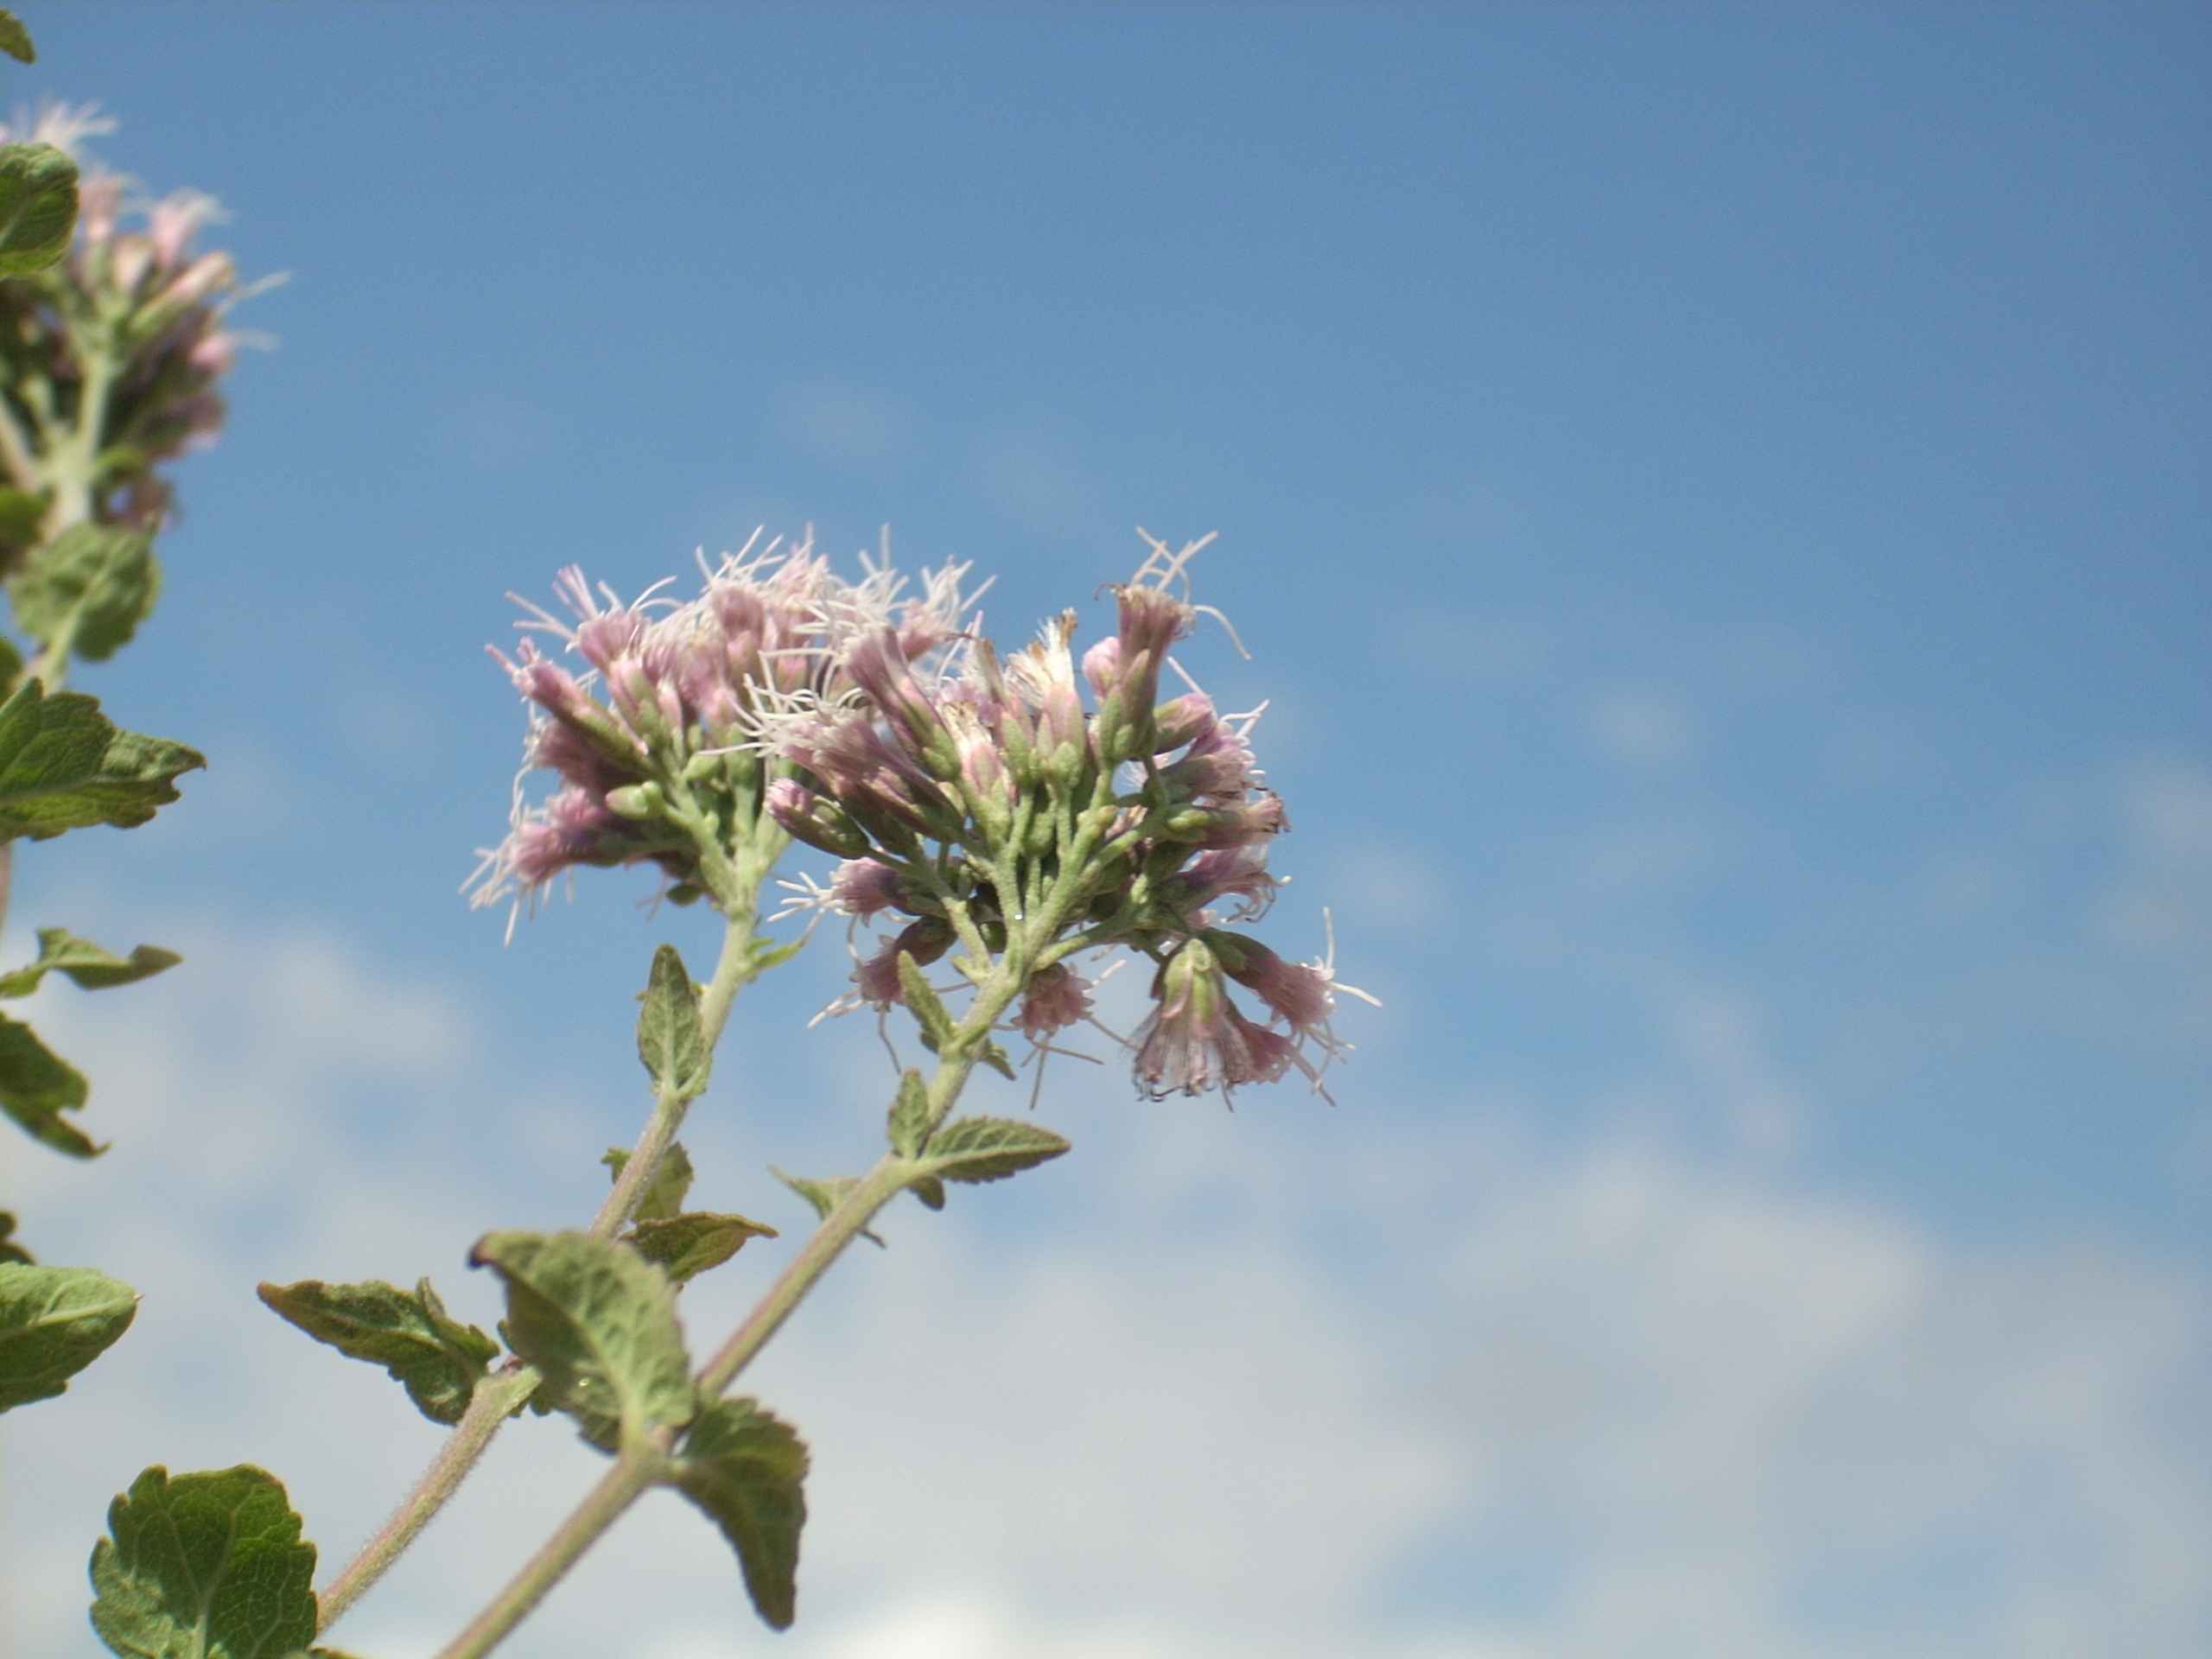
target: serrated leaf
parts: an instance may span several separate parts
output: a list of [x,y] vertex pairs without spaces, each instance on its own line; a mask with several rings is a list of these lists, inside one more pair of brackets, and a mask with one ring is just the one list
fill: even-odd
[[118,957],[91,942],[73,936],[65,929],[40,929],[40,955],[33,963],[0,976],[0,997],[18,997],[30,994],[48,972],[62,972],[81,989],[96,990],[135,982],[175,965],[183,959],[175,952],[144,944],[136,947],[129,958]]
[[925,1160],[931,1174],[950,1182],[976,1183],[1001,1179],[1066,1153],[1071,1143],[1053,1132],[1020,1121],[983,1117],[964,1117],[942,1127],[931,1140]]
[[264,1282],[257,1289],[261,1300],[286,1321],[348,1357],[382,1365],[404,1387],[416,1408],[433,1421],[451,1426],[464,1415],[477,1384],[499,1351],[498,1345],[479,1328],[453,1320],[425,1277],[411,1294],[382,1281],[335,1285],[309,1280],[282,1286]]
[[35,1258],[14,1237],[17,1219],[9,1212],[0,1211],[0,1264],[12,1263],[32,1264]]
[[81,1109],[88,1096],[88,1084],[80,1071],[50,1052],[29,1026],[0,1014],[0,1109],[40,1142],[68,1155],[89,1160],[106,1149],[60,1117],[61,1112]]
[[634,1252],[613,1241],[578,1231],[545,1235],[513,1231],[488,1234],[473,1249],[471,1264],[493,1267],[506,1285],[508,1316],[503,1328],[515,1353],[542,1373],[552,1403],[582,1419],[613,1416],[629,1434],[689,1422],[696,1403],[671,1280]]
[[1005,1048],[995,1041],[987,1039],[978,1058],[981,1063],[988,1066],[1009,1081],[1016,1081],[1016,1071]]
[[656,1084],[673,1091],[679,1099],[693,1099],[706,1088],[711,1058],[704,1040],[696,988],[674,946],[663,944],[656,950],[643,999],[637,1033],[639,1056]]
[[919,1154],[926,1133],[928,1119],[927,1090],[918,1069],[905,1070],[888,1116],[887,1132],[892,1149],[901,1158],[912,1158]]
[[44,645],[67,637],[74,653],[87,661],[103,661],[130,639],[159,596],[162,570],[152,551],[152,537],[144,532],[86,522],[70,526],[49,543],[33,548],[23,568],[6,584],[20,626]]
[[805,1510],[803,1484],[810,1465],[807,1448],[794,1430],[746,1397],[717,1401],[703,1409],[685,1438],[673,1484],[715,1522],[737,1554],[747,1592],[762,1619],[777,1630],[790,1627],[795,1616],[795,1577]]
[[78,169],[69,156],[60,149],[42,143],[11,143],[0,147],[0,278],[29,276],[58,262],[69,245],[78,212]]
[[130,828],[149,820],[158,807],[179,798],[174,779],[205,765],[205,758],[184,745],[123,731],[106,720],[94,698],[67,691],[48,696],[35,679],[25,683],[0,706],[0,841],[24,836],[41,840],[97,823]]
[[32,65],[36,60],[35,50],[27,29],[11,11],[0,9],[0,50],[21,62]]
[[[779,1181],[801,1197],[813,1208],[817,1218],[825,1219],[849,1192],[859,1184],[858,1178],[845,1177],[820,1179],[792,1176],[772,1165],[771,1172]],[[858,1235],[881,1248],[885,1248],[885,1242],[871,1230],[863,1228]]]
[[64,1393],[68,1377],[81,1370],[123,1334],[135,1316],[137,1299],[129,1286],[92,1269],[38,1267],[0,1262],[0,1411]]
[[778,1236],[776,1229],[735,1214],[715,1212],[685,1212],[671,1217],[641,1219],[626,1233],[625,1240],[679,1285],[730,1259],[752,1236]]
[[[689,1154],[680,1142],[671,1143],[632,1213],[638,1221],[663,1218],[678,1214],[695,1175]],[[612,1178],[618,1180],[632,1154],[624,1148],[609,1148],[601,1160],[610,1170]]]
[[225,1471],[170,1475],[160,1465],[145,1470],[109,1510],[109,1536],[99,1541],[92,1557],[92,1626],[111,1652],[132,1659],[257,1659],[303,1649],[315,1635],[316,1604],[311,1586],[316,1554],[279,1481],[258,1467],[241,1465]]

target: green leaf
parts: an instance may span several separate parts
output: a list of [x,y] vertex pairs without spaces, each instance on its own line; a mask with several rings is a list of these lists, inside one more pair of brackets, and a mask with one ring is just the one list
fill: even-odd
[[498,1344],[478,1328],[453,1320],[425,1277],[411,1294],[383,1281],[331,1285],[312,1280],[283,1286],[263,1282],[257,1289],[261,1300],[284,1319],[350,1357],[381,1364],[406,1390],[417,1408],[433,1421],[449,1426],[461,1420],[478,1382],[499,1351]]
[[945,1190],[942,1180],[935,1177],[918,1177],[910,1183],[908,1189],[919,1202],[932,1211],[942,1211],[946,1201]]
[[0,1211],[0,1265],[10,1263],[33,1264],[34,1258],[21,1244],[13,1241],[17,1219],[9,1212]]
[[1010,1082],[1018,1080],[1016,1071],[1005,1048],[998,1043],[987,1039],[978,1058],[981,1063],[989,1067]]
[[119,1337],[136,1317],[137,1296],[129,1286],[90,1268],[44,1268],[7,1262],[0,1265],[0,1411],[64,1393],[67,1378],[86,1367]]
[[46,495],[14,488],[0,487],[0,546],[14,549],[27,548],[39,542],[49,502]]
[[10,11],[0,9],[0,50],[21,62],[29,64],[36,62],[36,54],[26,26]]
[[980,1183],[1003,1179],[1070,1151],[1071,1142],[1055,1133],[1023,1122],[988,1117],[963,1117],[941,1128],[931,1139],[925,1160],[931,1174],[954,1183]]
[[696,990],[674,946],[664,944],[656,950],[643,998],[638,1031],[639,1055],[656,1084],[685,1100],[695,1097],[706,1088],[711,1058],[704,1041]]
[[[802,1198],[813,1208],[817,1218],[825,1219],[849,1192],[859,1184],[858,1178],[845,1177],[820,1179],[792,1176],[771,1165],[771,1172],[779,1180]],[[863,1229],[858,1235],[882,1249],[886,1243],[870,1230]]]
[[770,940],[754,939],[748,948],[748,969],[751,976],[756,976],[795,957],[805,946],[807,940],[803,937],[798,940],[779,944]]
[[514,1351],[543,1375],[550,1403],[588,1422],[593,1416],[617,1418],[626,1435],[689,1422],[697,1406],[670,1279],[633,1251],[613,1241],[579,1232],[543,1235],[510,1230],[485,1236],[472,1250],[471,1264],[493,1267],[506,1285],[508,1315],[504,1329]]
[[99,1541],[92,1557],[92,1626],[111,1652],[133,1659],[253,1659],[298,1651],[315,1638],[317,1609],[311,1585],[316,1556],[279,1480],[257,1467],[240,1465],[227,1470],[170,1475],[160,1465],[145,1470],[110,1508],[109,1536]]
[[[672,1143],[650,1180],[633,1213],[636,1220],[660,1219],[677,1215],[694,1178],[694,1168],[685,1148],[678,1142]],[[632,1154],[622,1148],[609,1148],[601,1160],[610,1170],[612,1178],[618,1180]]]
[[158,599],[162,573],[147,533],[91,523],[79,523],[30,552],[25,567],[6,584],[20,626],[45,645],[66,638],[75,654],[87,661],[103,661],[130,639]]
[[919,1070],[909,1069],[903,1073],[894,1101],[889,1111],[887,1128],[891,1148],[902,1159],[918,1156],[925,1141],[928,1119],[927,1091]]
[[29,1026],[0,1015],[0,1109],[35,1138],[56,1151],[86,1160],[106,1149],[60,1117],[62,1111],[81,1109],[88,1096],[88,1084],[82,1073],[48,1050]]
[[903,1000],[917,1020],[928,1048],[938,1052],[954,1033],[952,1019],[910,951],[899,950],[895,962]]
[[183,772],[205,766],[204,757],[183,745],[119,730],[105,719],[94,698],[67,692],[48,696],[38,681],[32,679],[0,704],[0,841],[24,836],[41,840],[96,823],[130,828],[149,820],[157,807],[179,798],[173,780]]
[[72,935],[65,929],[40,929],[40,956],[33,963],[0,976],[0,997],[18,997],[30,994],[49,970],[63,973],[82,989],[95,990],[135,982],[175,965],[182,960],[178,954],[161,948],[141,944],[128,959],[118,957],[94,944]]
[[671,1217],[641,1219],[625,1234],[624,1240],[680,1285],[733,1257],[750,1237],[778,1236],[776,1229],[735,1214],[712,1212],[687,1212]]
[[0,277],[28,276],[56,263],[67,251],[73,232],[78,208],[78,170],[73,160],[61,150],[42,143],[11,143],[0,147]]
[[673,1484],[714,1521],[737,1554],[747,1592],[761,1618],[774,1630],[788,1629],[795,1618],[795,1576],[805,1510],[803,1485],[809,1466],[809,1452],[795,1431],[747,1397],[715,1401],[702,1410],[685,1437]]

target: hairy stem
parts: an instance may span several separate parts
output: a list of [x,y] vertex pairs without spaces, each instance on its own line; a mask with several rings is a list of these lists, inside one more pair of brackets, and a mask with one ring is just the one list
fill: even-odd
[[509,1634],[594,1542],[654,1481],[665,1460],[664,1447],[652,1446],[625,1450],[585,1498],[494,1599],[438,1655],[438,1659],[480,1659]]
[[[884,1206],[929,1169],[926,1160],[886,1155],[828,1214],[747,1317],[696,1376],[701,1401],[718,1399],[786,1321],[843,1251]],[[617,1463],[476,1618],[438,1656],[438,1659],[480,1659],[510,1632],[644,1490],[661,1477],[673,1436],[662,1431],[640,1449],[626,1446]],[[1020,989],[1019,975],[1002,969],[983,987],[949,1042],[929,1085],[930,1126],[934,1128],[950,1113],[995,1020]]]
[[[541,1379],[532,1368],[522,1366],[480,1382],[469,1407],[424,1473],[384,1523],[318,1598],[317,1634],[327,1630],[404,1552],[460,1487],[505,1421],[529,1396]],[[610,1193],[588,1228],[595,1235],[610,1237],[626,1223],[680,1127],[688,1103],[673,1096],[670,1083],[664,1082],[648,1120]],[[736,995],[758,972],[753,945],[756,936],[758,874],[740,903],[731,906],[720,958],[700,1002],[702,1032],[710,1052],[723,1032]]]

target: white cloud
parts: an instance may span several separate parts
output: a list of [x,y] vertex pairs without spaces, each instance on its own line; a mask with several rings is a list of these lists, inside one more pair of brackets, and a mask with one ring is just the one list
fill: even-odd
[[2098,929],[2107,940],[2132,949],[2152,951],[2202,946],[2212,935],[2212,770],[2192,760],[2168,755],[2141,760],[2123,771],[2115,803],[2121,862],[2120,873],[2097,909]]
[[[1815,1191],[1759,1163],[1694,1156],[1666,1133],[1547,1146],[1540,1128],[1567,1102],[1443,1094],[1384,1116],[1255,1093],[1232,1116],[1184,1101],[1132,1105],[1124,1080],[1066,1067],[1050,1116],[1078,1149],[1047,1173],[887,1217],[893,1248],[845,1262],[746,1384],[800,1424],[815,1450],[796,1659],[1277,1656],[1484,1659],[1681,1652],[1718,1656],[2199,1651],[2212,1601],[2196,1567],[2212,1541],[2198,1386],[2211,1360],[2202,1283],[2079,1240],[1965,1249],[1889,1209]],[[66,1396],[7,1420],[10,1651],[84,1651],[81,1565],[106,1499],[146,1462],[201,1468],[252,1459],[282,1472],[331,1567],[372,1526],[438,1442],[382,1374],[318,1349],[251,1303],[254,1277],[437,1274],[466,1317],[488,1318],[486,1287],[452,1267],[483,1223],[533,1217],[556,1153],[519,1129],[560,1103],[525,1077],[496,1089],[469,1063],[467,998],[392,974],[327,938],[201,938],[172,927],[200,970],[53,1011],[52,1035],[73,1052],[99,1033],[99,1127],[122,1144],[99,1166],[16,1159],[65,1252],[106,1262],[148,1293],[138,1326]],[[719,1536],[673,1497],[654,1494],[558,1592],[517,1648],[537,1656],[716,1656],[760,1643]],[[587,1485],[597,1459],[556,1423],[512,1426],[461,1500],[334,1639],[385,1659],[429,1654]],[[1653,1065],[1704,1067],[1717,1088],[1782,1089],[1747,1003],[1720,992],[1676,1005]],[[796,1240],[781,1239],[686,1292],[696,1339],[711,1341]],[[509,1157],[490,1170],[439,1145],[465,1110]],[[346,1104],[369,1097],[404,1116],[400,1140],[366,1135]],[[748,1116],[729,1145],[773,1156],[774,1114]],[[1491,1605],[1481,1587],[1509,1567],[1541,1590]],[[869,1099],[882,1083],[873,1054],[848,1087]],[[830,1125],[872,1133],[874,1107]],[[137,1020],[98,1025],[134,995]]]
[[1696,723],[1690,709],[1678,696],[1652,688],[1615,687],[1596,694],[1582,711],[1586,733],[1604,753],[1620,765],[1642,772],[1678,769],[1694,755],[1698,744]]
[[916,445],[920,417],[910,402],[887,391],[830,378],[815,378],[783,388],[773,399],[774,423],[780,434],[817,454],[842,462],[868,465],[894,461],[910,454]]

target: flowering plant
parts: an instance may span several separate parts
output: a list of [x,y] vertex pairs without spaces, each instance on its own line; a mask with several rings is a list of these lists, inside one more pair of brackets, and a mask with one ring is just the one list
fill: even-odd
[[[847,579],[812,548],[753,540],[681,601],[658,587],[626,602],[570,567],[555,580],[556,607],[523,603],[519,643],[493,656],[528,709],[524,764],[507,831],[466,884],[473,903],[519,917],[581,869],[650,865],[671,904],[709,906],[724,922],[721,957],[702,982],[668,944],[654,951],[635,1031],[652,1104],[595,1216],[570,1232],[491,1231],[470,1254],[505,1294],[497,1337],[454,1318],[429,1281],[263,1284],[262,1300],[314,1338],[387,1370],[448,1439],[385,1526],[324,1584],[281,1482],[259,1467],[137,1477],[92,1554],[94,1630],[119,1655],[334,1655],[315,1643],[407,1548],[512,1417],[561,1414],[608,1459],[600,1481],[442,1653],[449,1659],[488,1653],[638,1496],[658,1485],[679,1491],[726,1535],[759,1615],[779,1629],[792,1621],[809,1452],[790,1422],[734,1385],[839,1255],[902,1192],[943,1211],[954,1187],[999,1181],[1061,1156],[1070,1142],[1033,1121],[963,1113],[963,1090],[979,1066],[1015,1077],[1017,1039],[1041,1094],[1046,1061],[1086,1026],[1125,1051],[1139,1091],[1222,1094],[1298,1074],[1315,1089],[1346,1049],[1331,1024],[1340,991],[1331,961],[1287,963],[1250,934],[1278,890],[1268,855],[1289,820],[1254,757],[1256,710],[1227,715],[1182,674],[1174,649],[1213,611],[1190,597],[1190,562],[1211,537],[1173,550],[1158,539],[1115,595],[1115,625],[1078,652],[1073,610],[1003,654],[984,636],[964,563],[904,578],[884,560]],[[122,181],[93,175],[69,259],[5,294],[6,452],[20,564],[16,615],[43,648],[0,712],[0,786],[41,753],[29,719],[96,721],[90,700],[53,691],[71,654],[96,660],[127,639],[153,601],[152,537],[175,505],[161,463],[216,430],[234,336],[221,323],[237,281],[226,257],[189,251],[213,205],[192,194],[152,204],[129,230]],[[738,1213],[690,1207],[695,1171],[678,1135],[710,1077],[736,996],[833,918],[880,931],[824,1015],[872,1010],[893,1058],[878,1158],[857,1175],[781,1178],[812,1207],[818,1224],[766,1283],[752,1311],[702,1358],[688,1347],[676,1313],[683,1287],[776,1230]],[[52,1399],[129,1324],[131,1294],[103,1274],[19,1263],[0,1269],[0,1409]],[[196,754],[118,733],[70,818],[0,819],[11,835],[145,817]],[[176,960],[145,947],[125,961],[65,935],[42,935],[41,959],[1,985],[52,969],[92,987],[144,976]],[[1146,964],[1150,1012],[1124,1036],[1093,1013],[1099,958],[1124,951]],[[30,1115],[0,1079],[0,1103],[59,1149],[89,1155],[57,1115],[84,1098]],[[778,875],[797,844],[838,861],[823,874]],[[48,142],[82,137],[86,118],[50,114],[35,130]],[[893,1023],[929,1059],[899,1061]]]

